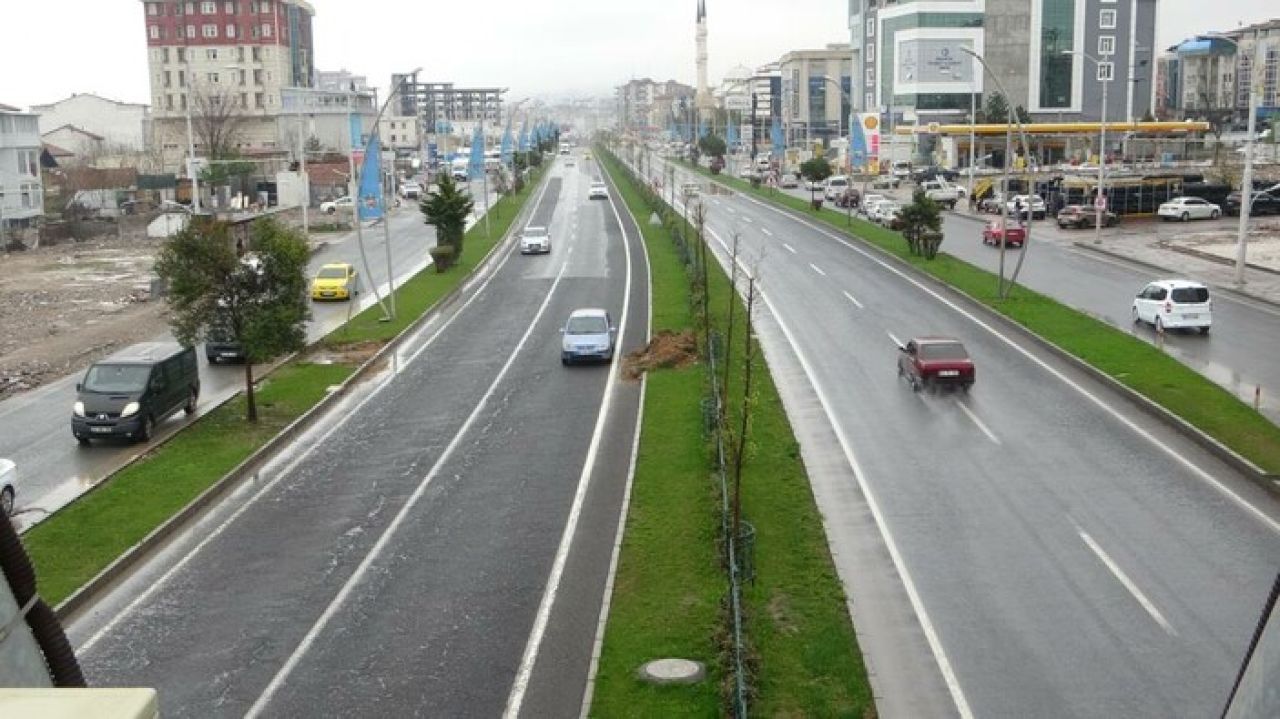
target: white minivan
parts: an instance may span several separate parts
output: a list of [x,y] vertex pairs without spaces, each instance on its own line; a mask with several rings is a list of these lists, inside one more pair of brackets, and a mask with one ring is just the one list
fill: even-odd
[[1212,322],[1212,302],[1208,288],[1199,282],[1181,279],[1151,281],[1134,299],[1132,307],[1132,316],[1134,323],[1143,322],[1151,324],[1160,332],[1166,329],[1197,328],[1202,335],[1209,333]]
[[827,179],[824,193],[824,197],[829,201],[834,201],[844,193],[849,187],[849,177],[842,175],[836,175]]

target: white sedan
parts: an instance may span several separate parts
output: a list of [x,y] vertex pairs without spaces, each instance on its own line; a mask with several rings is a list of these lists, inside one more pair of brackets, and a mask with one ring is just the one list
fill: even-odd
[[322,202],[320,205],[321,212],[328,214],[334,214],[340,210],[347,211],[351,210],[353,203],[349,196],[344,196],[332,201]]
[[1183,221],[1188,221],[1192,219],[1217,219],[1221,214],[1220,206],[1197,197],[1177,197],[1159,206],[1157,214],[1161,219],[1166,221],[1176,219]]
[[596,181],[591,183],[589,190],[589,199],[608,199],[608,193],[606,184],[600,181]]

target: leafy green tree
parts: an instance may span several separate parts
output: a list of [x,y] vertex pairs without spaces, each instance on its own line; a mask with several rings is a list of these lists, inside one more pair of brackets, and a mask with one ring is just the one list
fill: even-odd
[[1007,123],[1009,115],[1009,106],[1007,101],[1003,94],[997,91],[988,96],[983,110],[984,122],[993,124],[1000,123]]
[[702,153],[714,158],[723,158],[727,151],[727,146],[725,140],[720,136],[713,134],[707,134],[698,140],[698,147]]
[[233,239],[229,224],[210,220],[197,220],[165,242],[156,261],[156,273],[167,283],[171,330],[185,347],[209,338],[210,330],[239,345],[245,354],[245,386],[248,422],[258,421],[254,389],[253,366],[302,349],[306,344],[305,322],[310,316],[306,295],[306,267],[310,252],[302,233],[265,218],[251,225],[249,242],[242,257]]
[[825,157],[815,157],[802,163],[800,169],[801,175],[811,184],[811,202],[815,200],[815,192],[814,185],[825,180],[832,175],[832,168],[830,163]]
[[898,216],[902,231],[912,253],[930,259],[935,258],[942,239],[941,231],[942,221],[940,205],[928,197],[922,189],[916,189],[911,203],[903,207]]
[[436,190],[429,193],[420,203],[420,210],[424,216],[426,224],[435,226],[438,245],[447,245],[453,248],[453,258],[460,258],[462,254],[466,218],[473,210],[474,202],[470,196],[462,191],[451,176],[445,175],[438,181]]

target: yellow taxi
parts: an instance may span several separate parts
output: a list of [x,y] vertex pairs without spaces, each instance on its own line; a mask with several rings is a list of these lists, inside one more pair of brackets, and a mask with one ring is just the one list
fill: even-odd
[[311,285],[311,299],[316,300],[350,300],[359,292],[357,273],[354,267],[348,263],[330,263],[322,266],[313,279]]

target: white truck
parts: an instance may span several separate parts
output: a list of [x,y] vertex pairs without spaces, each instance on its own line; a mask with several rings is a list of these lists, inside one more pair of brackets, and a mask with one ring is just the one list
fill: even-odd
[[966,192],[962,186],[953,184],[943,179],[938,179],[925,181],[920,187],[928,198],[953,210],[959,200],[965,196]]

